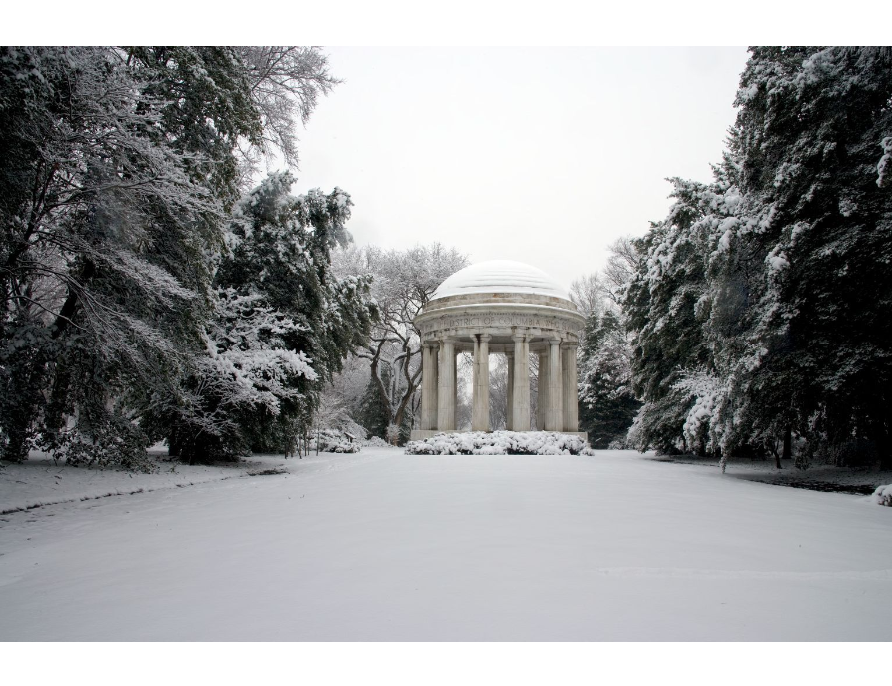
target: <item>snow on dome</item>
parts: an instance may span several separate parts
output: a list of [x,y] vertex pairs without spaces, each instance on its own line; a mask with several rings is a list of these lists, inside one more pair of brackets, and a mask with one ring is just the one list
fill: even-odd
[[450,276],[438,287],[431,300],[455,296],[482,293],[517,293],[542,295],[570,300],[569,293],[543,271],[535,267],[519,262],[503,260],[494,260],[477,263],[463,269]]

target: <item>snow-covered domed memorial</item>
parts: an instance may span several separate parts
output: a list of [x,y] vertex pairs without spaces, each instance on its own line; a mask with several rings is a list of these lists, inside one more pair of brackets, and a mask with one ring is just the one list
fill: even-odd
[[464,351],[473,353],[473,392],[472,431],[489,431],[489,354],[499,352],[508,356],[508,389],[507,428],[514,431],[530,431],[532,424],[530,413],[530,353],[539,353],[539,401],[535,425],[540,429],[581,435],[578,430],[578,407],[576,349],[584,320],[566,291],[542,270],[519,262],[498,260],[478,263],[456,272],[442,283],[414,321],[423,345],[421,429],[412,432],[412,440],[428,438],[439,432],[455,432],[457,355]]

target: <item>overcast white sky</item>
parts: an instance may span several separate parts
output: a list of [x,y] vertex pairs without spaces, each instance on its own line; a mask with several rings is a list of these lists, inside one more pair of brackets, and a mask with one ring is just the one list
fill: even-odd
[[346,80],[318,105],[301,137],[297,193],[316,186],[328,191],[337,185],[350,193],[355,204],[349,226],[357,243],[396,248],[439,241],[468,253],[471,260],[510,259],[536,265],[567,287],[573,279],[604,266],[608,245],[621,234],[642,235],[650,222],[663,219],[669,206],[667,177],[678,176],[705,181],[711,179],[710,164],[720,160],[728,127],[734,120],[733,98],[748,53],[742,48],[344,48],[325,48],[333,75]]

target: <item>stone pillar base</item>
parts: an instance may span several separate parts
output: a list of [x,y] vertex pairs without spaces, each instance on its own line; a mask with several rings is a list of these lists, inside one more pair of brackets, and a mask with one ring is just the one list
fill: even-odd
[[[460,430],[433,430],[415,429],[411,431],[410,440],[422,440],[433,437],[434,435],[442,433],[446,434],[455,433],[468,433]],[[557,433],[579,437],[586,441],[587,441],[587,432],[558,431],[549,433]],[[533,433],[531,432],[523,432],[526,433]]]

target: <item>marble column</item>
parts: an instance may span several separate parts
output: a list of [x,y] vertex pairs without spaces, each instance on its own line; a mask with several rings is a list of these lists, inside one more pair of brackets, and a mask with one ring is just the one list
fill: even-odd
[[438,425],[438,406],[439,356],[440,348],[439,343],[435,342],[431,344],[431,352],[430,356],[431,366],[431,378],[430,395],[431,401],[430,418],[431,430],[437,429]]
[[437,346],[433,343],[424,343],[422,350],[422,393],[421,430],[436,430],[437,422]]
[[431,367],[430,358],[430,349],[427,343],[423,343],[421,351],[422,353],[422,370],[421,393],[421,420],[420,429],[425,430],[430,430],[430,371]]
[[563,381],[563,430],[570,432],[579,432],[578,411],[577,351],[577,345],[573,343],[567,343],[562,347],[563,357],[562,363]]
[[453,356],[453,415],[454,419],[452,428],[457,430],[457,420],[458,398],[458,380],[457,373],[458,359],[461,353],[461,350],[456,349]]
[[506,353],[507,361],[507,375],[506,428],[508,430],[514,430],[513,423],[513,403],[514,369],[514,361],[515,355],[511,352]]
[[444,338],[440,344],[438,386],[437,429],[441,431],[455,429],[455,396],[456,392],[455,363],[455,350],[453,341]]
[[514,366],[512,404],[512,423],[514,431],[530,431],[530,393],[529,370],[529,335],[520,334],[512,337],[514,341]]
[[549,376],[549,365],[548,348],[546,347],[545,351],[538,353],[538,387],[537,410],[537,417],[536,428],[541,431],[546,429],[548,422],[548,409],[550,405],[549,393],[550,389]]
[[560,340],[550,340],[548,354],[548,410],[546,418],[546,429],[550,431],[563,431],[562,373]]
[[487,334],[479,334],[474,337],[473,391],[472,431],[490,431],[489,394],[489,341],[492,337]]

